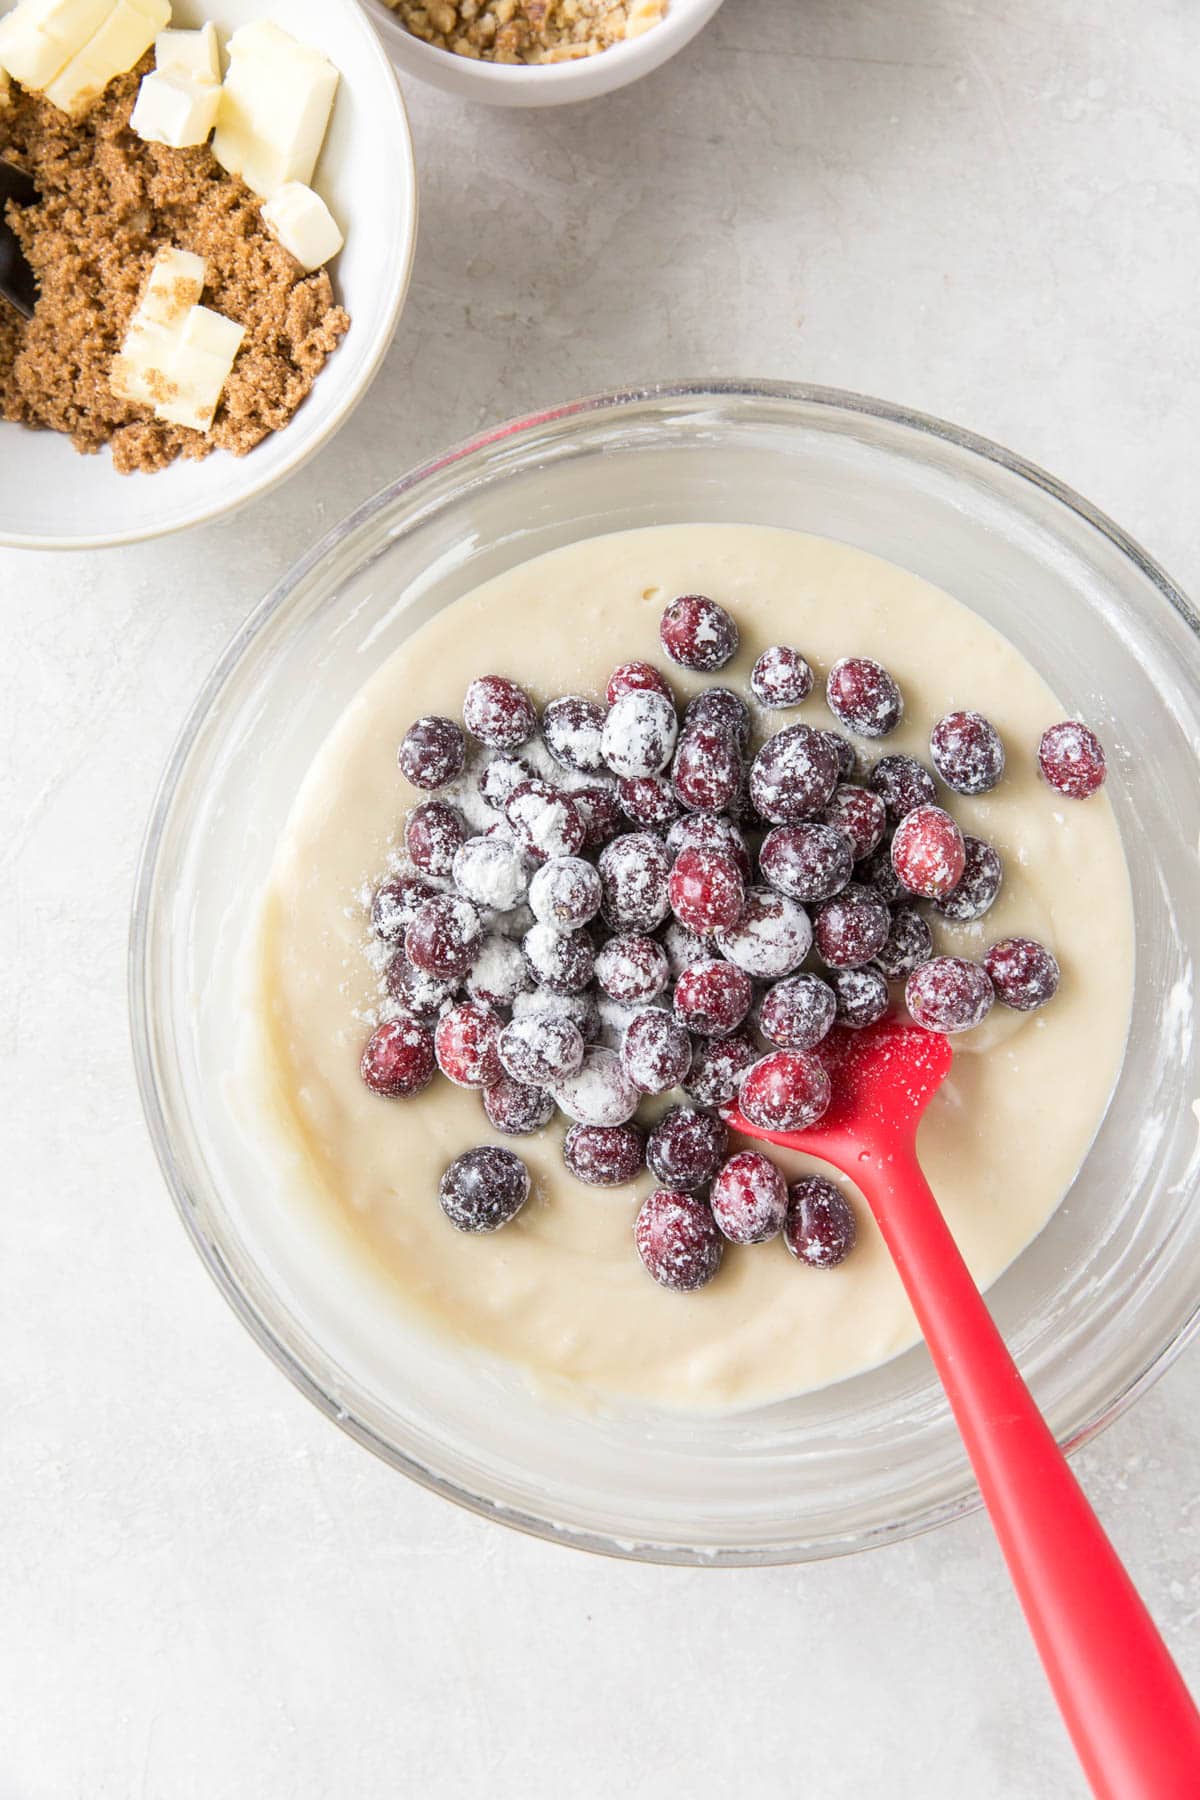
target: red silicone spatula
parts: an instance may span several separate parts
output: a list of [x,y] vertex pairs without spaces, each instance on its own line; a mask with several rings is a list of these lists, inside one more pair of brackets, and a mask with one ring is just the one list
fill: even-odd
[[723,1110],[729,1125],[745,1135],[826,1160],[850,1176],[866,1198],[896,1265],[945,1389],[1047,1674],[1090,1784],[1100,1800],[1196,1800],[1200,1793],[1200,1715],[1152,1620],[1036,1406],[979,1294],[920,1168],[915,1144],[918,1121],[951,1067],[952,1049],[946,1037],[887,1019],[862,1033],[840,1033],[833,1047],[834,1100],[819,1124],[800,1132],[768,1133],[747,1122],[735,1105]]

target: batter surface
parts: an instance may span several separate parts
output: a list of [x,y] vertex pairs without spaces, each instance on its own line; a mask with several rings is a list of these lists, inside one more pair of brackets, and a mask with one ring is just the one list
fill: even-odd
[[[487,583],[428,622],[368,681],[318,755],[296,799],[265,895],[256,963],[273,1098],[312,1178],[395,1282],[397,1302],[463,1342],[558,1382],[683,1407],[744,1407],[835,1381],[880,1362],[915,1340],[915,1321],[863,1200],[838,1176],[858,1212],[859,1244],[833,1271],[799,1266],[779,1240],[749,1249],[727,1246],[719,1278],[687,1297],[657,1288],[635,1256],[631,1224],[653,1176],[613,1191],[578,1184],[561,1163],[562,1115],[536,1137],[504,1138],[489,1127],[477,1095],[440,1079],[414,1100],[382,1100],[362,1085],[357,1062],[380,1005],[364,903],[399,846],[405,813],[419,798],[396,769],[396,744],[418,714],[460,716],[463,692],[476,674],[508,674],[542,704],[560,693],[602,694],[613,666],[639,656],[664,668],[680,701],[715,680],[747,695],[752,663],[770,643],[793,643],[818,668],[818,690],[801,708],[756,715],[760,736],[795,721],[834,726],[820,696],[824,670],[841,655],[874,656],[894,674],[907,700],[904,723],[882,743],[859,743],[862,763],[900,749],[927,759],[930,725],[952,707],[982,710],[999,728],[1008,752],[1007,776],[992,794],[952,800],[960,826],[999,848],[1006,872],[998,902],[976,925],[951,928],[931,913],[936,950],[977,956],[992,941],[1018,932],[1044,941],[1061,961],[1062,985],[1052,1004],[1029,1016],[996,1006],[982,1026],[955,1039],[955,1067],[920,1128],[921,1160],[976,1279],[989,1284],[1041,1228],[1068,1187],[1100,1122],[1123,1055],[1132,983],[1132,912],[1123,853],[1108,798],[1066,802],[1035,776],[1037,738],[1065,709],[1012,645],[952,598],[908,573],[838,543],[767,528],[693,525],[605,535],[550,554]],[[437,1205],[438,1177],[455,1154],[483,1141],[505,1144],[529,1164],[535,1194],[514,1222],[493,1236],[457,1233]],[[732,612],[742,633],[738,659],[708,681],[668,665],[657,638],[663,605],[680,592],[706,592]],[[790,1180],[811,1162],[774,1152]]]

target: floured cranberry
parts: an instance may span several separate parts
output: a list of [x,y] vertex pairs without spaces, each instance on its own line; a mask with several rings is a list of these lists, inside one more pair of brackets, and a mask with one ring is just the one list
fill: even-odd
[[915,906],[899,906],[893,914],[888,938],[876,955],[872,964],[886,980],[905,980],[910,973],[932,956],[932,936],[928,925]]
[[549,1123],[556,1109],[553,1097],[543,1089],[524,1084],[503,1073],[498,1080],[483,1092],[483,1105],[486,1116],[496,1129],[508,1135],[526,1135],[540,1130]]
[[685,849],[677,857],[671,869],[668,887],[670,904],[675,915],[686,927],[699,934],[708,934],[733,924],[741,917],[746,897],[745,883],[733,859],[716,850]]
[[843,1194],[830,1180],[818,1175],[807,1175],[789,1186],[787,1216],[784,1228],[784,1240],[789,1251],[801,1262],[816,1268],[832,1268],[843,1262],[855,1245],[857,1233],[854,1212]]
[[738,1098],[741,1110],[747,1120],[765,1130],[779,1132],[805,1129],[816,1122],[828,1108],[831,1096],[830,1076],[822,1063],[810,1053],[779,1050],[768,1055],[751,1067],[742,1082]]
[[622,778],[618,783],[618,793],[621,809],[625,815],[635,823],[654,830],[664,831],[682,814],[683,806],[670,781],[665,776],[655,775],[636,778]]
[[578,1028],[570,1019],[557,1014],[542,1012],[515,1018],[501,1030],[497,1042],[498,1057],[503,1068],[514,1080],[533,1087],[550,1087],[578,1070],[582,1065],[585,1051],[584,1040]]
[[465,1232],[484,1232],[496,1230],[511,1221],[530,1196],[530,1179],[527,1167],[514,1153],[496,1145],[484,1145],[468,1151],[456,1158],[442,1174],[439,1189],[439,1199],[443,1210],[452,1225]]
[[750,677],[751,688],[759,703],[769,708],[785,708],[800,705],[811,693],[814,683],[813,670],[805,658],[791,646],[775,645],[765,650],[756,661]]
[[831,971],[830,982],[836,997],[837,1022],[848,1029],[861,1030],[882,1020],[889,1010],[890,1000],[887,981],[876,967],[868,966]]
[[930,741],[930,754],[936,770],[944,783],[955,792],[966,795],[975,795],[989,791],[997,786],[1005,770],[1005,753],[1002,741],[994,726],[981,714],[975,711],[961,710],[946,714],[934,725]]
[[676,978],[687,968],[707,957],[711,948],[702,937],[683,926],[676,920],[672,919],[662,932],[662,943],[667,956],[669,972],[672,978]]
[[817,902],[827,899],[845,887],[853,872],[853,855],[848,841],[840,831],[825,823],[809,822],[775,827],[764,839],[759,852],[759,866],[764,879],[780,893],[800,902]]
[[812,928],[807,914],[797,902],[769,888],[756,886],[747,892],[743,909],[734,925],[716,930],[717,943],[725,957],[756,979],[775,980],[791,973],[803,960],[812,944]]
[[453,779],[462,772],[465,762],[465,742],[461,728],[452,720],[439,716],[427,716],[417,720],[408,730],[399,747],[398,760],[401,771],[414,786],[427,790],[437,789]]
[[659,1285],[677,1293],[694,1292],[712,1280],[718,1271],[723,1253],[723,1240],[707,1205],[691,1193],[660,1188],[653,1191],[642,1204],[635,1222],[635,1244],[644,1268]]
[[565,994],[579,993],[588,987],[593,978],[595,954],[593,941],[586,928],[565,932],[539,921],[527,931],[522,941],[522,947],[529,967],[536,981],[553,992]]
[[372,931],[386,944],[396,944],[401,941],[405,927],[422,901],[433,896],[437,890],[420,876],[404,874],[384,880],[373,895],[371,911]]
[[662,842],[648,833],[629,833],[616,838],[606,845],[599,858],[598,865],[603,887],[602,914],[610,928],[619,932],[650,932],[663,922],[669,909],[668,884],[671,860]]
[[896,728],[903,715],[903,700],[897,684],[885,668],[873,659],[862,657],[846,657],[836,662],[829,671],[826,684],[826,697],[830,709],[843,725],[858,735],[874,738],[886,735]]
[[837,783],[839,771],[838,755],[826,736],[804,725],[798,724],[782,729],[763,744],[751,766],[749,785],[750,798],[761,816],[773,824],[792,824],[816,818],[828,805]]
[[967,959],[940,955],[921,965],[908,978],[905,990],[905,1001],[915,1022],[926,1029],[943,1033],[953,1033],[969,1029],[979,1024],[991,1009],[995,993],[991,979],[984,966]]
[[735,1096],[742,1074],[757,1060],[760,1053],[752,1038],[743,1030],[738,1030],[723,1038],[708,1038],[697,1044],[692,1054],[690,1067],[682,1084],[689,1098],[699,1107],[713,1108],[726,1104]]
[[849,968],[862,966],[875,958],[886,943],[890,931],[891,917],[888,907],[874,890],[853,882],[817,909],[812,920],[817,952],[830,968]]
[[465,985],[470,998],[493,1009],[511,1006],[517,996],[532,986],[532,979],[520,945],[511,939],[498,933],[490,933],[484,937],[478,954],[466,978]]
[[600,950],[595,961],[595,977],[601,989],[614,1000],[627,1005],[645,1003],[660,994],[669,982],[669,968],[666,950],[654,939],[641,933],[613,936]]
[[751,796],[750,787],[751,765],[743,764],[742,778],[737,791],[730,801],[726,814],[731,823],[742,832],[762,832],[768,828],[768,823],[759,812]]
[[505,834],[468,837],[454,853],[452,865],[453,878],[458,891],[477,905],[500,911],[509,911],[525,898],[528,882],[524,861],[514,841]]
[[1104,783],[1107,773],[1105,752],[1097,737],[1078,720],[1066,720],[1049,728],[1041,738],[1038,751],[1038,763],[1041,774],[1052,787],[1068,797],[1083,799],[1095,793]]
[[855,879],[858,883],[871,889],[889,906],[905,899],[905,893],[892,864],[890,843],[884,842],[855,868]]
[[582,821],[584,832],[583,849],[597,850],[625,829],[616,788],[597,785],[571,789],[571,800]]
[[467,838],[467,828],[461,814],[447,803],[435,800],[419,804],[407,816],[404,833],[406,851],[414,865],[426,875],[443,876],[450,874],[456,852]]
[[850,845],[853,860],[857,862],[870,855],[883,839],[887,824],[886,806],[880,795],[858,785],[843,783],[837,787],[823,815],[823,822],[841,833]]
[[665,610],[660,625],[660,637],[664,650],[673,661],[684,668],[701,673],[710,673],[724,666],[736,654],[739,644],[738,628],[730,615],[711,599],[697,594],[677,597]]
[[964,833],[964,871],[958,882],[950,892],[934,902],[935,911],[955,923],[969,923],[983,916],[995,901],[1002,883],[1003,867],[999,854],[989,843]]
[[907,814],[896,828],[891,848],[893,866],[905,890],[923,897],[937,900],[949,894],[962,878],[965,868],[965,848],[962,833],[951,816],[937,805],[925,805]]
[[745,881],[749,881],[752,870],[751,860],[744,838],[736,826],[726,817],[700,813],[687,814],[672,825],[667,835],[667,849],[675,858],[686,849],[714,850],[731,857]]
[[531,765],[523,759],[514,755],[499,754],[488,762],[478,776],[477,785],[481,797],[486,804],[496,810],[502,811],[515,788],[534,778],[534,771]]
[[502,1072],[497,1046],[501,1028],[499,1019],[488,1009],[476,1003],[466,1002],[455,1006],[441,1016],[435,1029],[434,1040],[437,1062],[443,1073],[456,1085],[471,1088],[485,1088],[495,1084]]
[[699,962],[684,970],[677,979],[673,997],[675,1017],[689,1030],[701,1036],[719,1036],[728,1034],[740,1025],[748,1013],[752,997],[752,985],[748,973],[729,962],[715,958]]
[[531,698],[514,682],[501,676],[489,675],[474,679],[467,689],[463,704],[463,718],[467,731],[484,744],[502,750],[514,749],[531,739],[536,727],[536,714]]
[[515,996],[512,1008],[514,1019],[527,1019],[546,1015],[566,1020],[575,1025],[586,1045],[599,1040],[602,1024],[596,998],[591,991],[570,995],[559,995],[541,986]]
[[645,661],[634,660],[619,665],[610,676],[606,691],[606,699],[610,706],[625,694],[636,691],[656,691],[673,702],[672,692],[665,677],[651,664]]
[[827,1036],[835,1021],[836,1001],[833,989],[825,980],[811,973],[800,973],[777,983],[768,990],[758,1008],[758,1025],[763,1034],[774,1046],[789,1050],[808,1050]]
[[635,1125],[598,1126],[575,1124],[567,1131],[563,1146],[563,1158],[567,1168],[577,1179],[589,1185],[608,1187],[619,1186],[635,1180],[644,1164],[643,1136]]
[[553,857],[574,856],[583,846],[585,834],[583,821],[571,797],[540,780],[535,779],[523,783],[514,789],[505,806],[505,817],[519,846],[530,856],[540,861]]
[[598,872],[591,864],[576,856],[550,858],[538,867],[529,884],[528,901],[536,919],[560,929],[576,929],[588,923],[598,912],[602,895],[602,886]]
[[404,949],[409,961],[427,973],[444,980],[461,978],[466,974],[479,950],[482,938],[482,926],[476,908],[462,897],[440,895],[421,903],[406,929],[404,937]]
[[734,799],[742,779],[741,755],[734,738],[724,730],[710,726],[688,727],[679,743],[672,769],[673,787],[681,802],[690,810],[703,813],[720,813],[726,810]]
[[375,1093],[388,1097],[409,1097],[422,1091],[433,1078],[437,1066],[432,1033],[413,1018],[387,1020],[374,1029],[362,1053],[360,1071],[364,1083]]
[[384,985],[391,999],[410,1017],[422,1023],[433,1024],[444,1005],[453,995],[458,978],[442,979],[414,966],[401,948],[389,959],[384,976]]
[[654,1126],[647,1141],[646,1160],[655,1177],[670,1187],[688,1190],[704,1186],[712,1179],[726,1154],[728,1146],[728,1129],[718,1115],[712,1112],[685,1106],[677,1106],[668,1110]]
[[683,733],[698,729],[712,730],[726,735],[733,739],[739,750],[744,752],[748,745],[750,736],[750,723],[749,710],[740,696],[732,689],[720,686],[703,689],[688,702],[683,717]]
[[765,1155],[756,1151],[743,1151],[726,1160],[714,1179],[710,1193],[710,1207],[717,1225],[727,1239],[740,1245],[753,1245],[771,1241],[782,1229],[787,1212],[788,1190],[782,1172]]
[[1014,937],[992,944],[984,958],[984,966],[1003,1005],[1022,1012],[1036,1010],[1053,998],[1059,986],[1060,970],[1057,960],[1049,950],[1039,943],[1028,938]]
[[581,696],[571,695],[553,699],[544,709],[541,723],[544,740],[551,755],[559,764],[583,773],[598,773],[605,767],[600,745],[606,714],[602,706]]
[[870,789],[884,801],[888,818],[893,825],[897,824],[909,813],[921,806],[933,804],[936,800],[936,786],[932,774],[915,758],[897,753],[883,757],[873,765],[868,778]]
[[602,1046],[591,1046],[585,1050],[582,1063],[577,1071],[556,1081],[553,1090],[558,1106],[572,1119],[581,1124],[610,1126],[623,1124],[634,1116],[642,1096],[630,1078],[617,1052]]
[[852,742],[841,733],[827,729],[820,729],[818,735],[829,743],[838,760],[839,782],[850,782],[856,779],[858,768],[858,753]]
[[655,690],[635,690],[620,697],[607,713],[602,734],[603,761],[618,776],[634,779],[662,772],[670,762],[678,734],[678,726],[674,704]]
[[625,1069],[632,1082],[643,1093],[656,1094],[663,1093],[681,1084],[692,1066],[692,1040],[687,1030],[666,1011],[659,1008],[649,1008],[635,1015],[626,1029],[620,1052]]

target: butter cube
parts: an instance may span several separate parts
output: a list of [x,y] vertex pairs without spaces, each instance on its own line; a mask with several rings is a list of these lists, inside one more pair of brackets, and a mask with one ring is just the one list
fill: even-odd
[[189,314],[169,369],[172,390],[169,396],[155,405],[156,416],[164,421],[200,431],[209,431],[226,381],[231,371],[244,334],[243,326],[203,306],[195,306]]
[[339,73],[320,53],[300,43],[272,22],[257,20],[240,28],[228,41],[230,64],[223,87],[212,151],[228,171],[239,175],[260,197],[269,198],[288,182],[310,182],[326,131]]
[[44,89],[47,98],[67,114],[75,115],[100,96],[113,78],[128,71],[140,60],[170,16],[170,0],[116,0],[99,28]]
[[309,272],[334,259],[345,242],[341,231],[325,203],[310,187],[295,181],[286,183],[261,208],[263,220],[281,245]]
[[204,258],[166,246],[157,253],[146,286],[133,315],[120,353],[114,360],[110,384],[119,398],[154,406],[170,387],[170,368],[189,317],[201,298],[206,272]]
[[19,4],[0,21],[0,67],[30,91],[40,91],[57,76],[102,25],[113,0],[21,0]]
[[185,76],[164,74],[156,71],[143,78],[130,119],[131,129],[143,140],[178,148],[204,144],[215,124],[219,100],[219,87],[212,82],[198,83]]
[[220,48],[215,24],[208,22],[199,30],[169,29],[159,34],[155,41],[156,73],[172,77],[182,77],[201,85],[210,83],[219,85],[221,78]]

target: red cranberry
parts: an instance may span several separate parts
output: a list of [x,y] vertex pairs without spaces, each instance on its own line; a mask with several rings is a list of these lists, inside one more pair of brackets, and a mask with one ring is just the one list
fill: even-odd
[[890,844],[885,842],[855,868],[855,878],[858,883],[871,889],[889,906],[902,901],[907,897],[892,864]]
[[749,781],[750,799],[763,818],[774,824],[793,824],[816,818],[829,803],[837,783],[839,768],[837,753],[827,737],[800,723],[783,729],[767,740],[753,761]]
[[887,981],[877,968],[868,966],[831,971],[830,980],[836,999],[837,1023],[849,1029],[861,1030],[878,1022],[886,1016],[890,1003]]
[[405,927],[422,901],[433,896],[437,890],[429,883],[418,876],[405,874],[383,881],[372,899],[371,923],[374,933],[386,944],[399,944]]
[[452,868],[455,885],[459,892],[477,905],[500,911],[507,911],[517,906],[525,897],[528,881],[524,862],[516,845],[501,828],[501,833],[471,837],[462,842],[453,857]]
[[688,727],[679,744],[672,770],[672,780],[675,792],[684,805],[693,811],[705,813],[720,813],[726,810],[735,796],[742,778],[741,756],[734,740],[726,731],[708,726]]
[[620,697],[607,714],[602,733],[602,751],[604,762],[618,776],[634,779],[662,772],[670,762],[678,734],[677,719],[673,703],[654,690],[636,690]]
[[574,856],[583,846],[585,834],[583,821],[571,797],[535,778],[514,788],[506,804],[505,817],[521,849],[538,861],[553,857]]
[[646,1146],[646,1160],[654,1176],[667,1186],[687,1190],[702,1187],[712,1179],[726,1154],[728,1146],[728,1129],[716,1113],[685,1106],[677,1106],[668,1110],[653,1127]]
[[874,738],[886,735],[896,728],[903,715],[903,699],[894,678],[877,662],[866,657],[847,657],[836,662],[828,673],[826,687],[827,704],[839,721],[857,735]]
[[503,811],[512,792],[523,783],[533,779],[534,771],[531,765],[522,758],[507,754],[499,754],[489,761],[478,776],[477,785],[479,793],[485,804],[498,811]]
[[635,691],[656,691],[673,702],[672,692],[665,677],[651,663],[635,660],[618,665],[609,678],[606,691],[607,702],[611,706],[625,694]]
[[966,795],[977,795],[994,789],[1002,778],[1005,767],[1005,753],[1002,741],[994,726],[979,712],[962,710],[945,714],[933,728],[930,741],[930,752],[935,769],[945,784],[955,792]]
[[585,929],[564,932],[538,921],[526,933],[522,941],[522,947],[530,970],[538,983],[553,992],[571,994],[580,992],[589,986],[593,978],[595,954],[592,938]]
[[384,976],[384,984],[387,992],[406,1016],[426,1025],[435,1022],[443,1006],[453,995],[458,978],[440,979],[414,966],[401,948],[389,959]]
[[599,773],[605,767],[600,744],[606,716],[604,707],[581,696],[572,695],[554,699],[545,708],[542,717],[542,734],[551,756],[561,765],[583,773]]
[[484,936],[479,953],[466,978],[466,989],[472,999],[491,1009],[511,1006],[517,997],[533,984],[520,944],[498,933],[492,933]]
[[818,734],[829,743],[838,760],[839,781],[844,783],[854,781],[858,768],[858,752],[850,740],[837,731],[822,729]]
[[808,1175],[793,1183],[788,1189],[788,1208],[784,1231],[784,1240],[789,1251],[801,1262],[816,1268],[832,1268],[843,1262],[855,1245],[857,1233],[854,1212],[843,1194],[830,1180],[818,1175]]
[[643,1137],[636,1125],[596,1126],[575,1124],[567,1131],[563,1146],[563,1158],[567,1168],[577,1179],[589,1185],[607,1187],[623,1185],[635,1180],[644,1164]]
[[801,973],[773,985],[763,998],[758,1011],[758,1024],[763,1035],[774,1045],[786,1050],[808,1050],[827,1036],[835,1021],[836,1004],[834,990],[825,980],[811,973]]
[[672,1018],[671,1014],[659,1008],[650,1008],[636,1014],[626,1029],[620,1052],[627,1076],[642,1093],[657,1094],[666,1092],[682,1083],[692,1065],[692,1041],[686,1029]]
[[598,865],[603,887],[602,914],[610,928],[619,932],[650,932],[663,922],[669,909],[668,883],[671,863],[667,851],[659,839],[647,833],[633,833],[620,836],[608,844],[601,853]]
[[759,812],[752,799],[750,790],[751,766],[744,764],[740,784],[726,811],[726,816],[735,827],[744,833],[749,831],[762,832],[768,828],[768,823]]
[[816,948],[823,961],[831,968],[849,968],[862,966],[876,957],[884,946],[890,933],[891,917],[888,907],[874,890],[856,883],[852,883],[817,909],[813,921]]
[[668,984],[669,968],[666,952],[656,940],[645,935],[629,934],[612,937],[602,948],[595,959],[595,978],[603,992],[623,1005],[645,1004],[659,995]]
[[776,827],[764,839],[759,852],[759,867],[766,881],[780,893],[800,902],[818,902],[830,898],[847,884],[853,872],[853,856],[848,842],[840,831],[827,824],[810,822]]
[[712,600],[700,595],[686,595],[677,598],[664,610],[660,626],[660,637],[664,650],[677,665],[699,673],[711,673],[724,666],[736,653],[739,646],[738,628],[730,615]]
[[870,789],[884,801],[888,818],[893,825],[898,823],[909,813],[921,806],[933,804],[936,799],[936,786],[932,775],[918,760],[897,752],[882,758],[872,767],[869,777]]
[[443,801],[429,801],[420,804],[411,811],[406,819],[404,835],[406,851],[414,865],[425,874],[437,876],[449,875],[457,851],[467,838],[467,829],[461,814],[453,807]]
[[659,1285],[677,1293],[695,1292],[715,1277],[724,1251],[721,1235],[706,1204],[689,1193],[659,1188],[653,1191],[642,1204],[635,1223],[635,1243],[642,1265]]
[[741,914],[734,925],[716,930],[717,943],[725,957],[756,979],[774,980],[789,974],[802,962],[812,944],[812,928],[807,914],[797,902],[769,888],[757,887],[748,891]]
[[469,1088],[485,1088],[494,1084],[503,1074],[497,1048],[501,1025],[495,1014],[483,1006],[468,1002],[453,1007],[439,1019],[433,1036],[438,1067],[456,1085]]
[[496,1230],[511,1221],[530,1196],[530,1179],[527,1167],[515,1154],[499,1146],[484,1145],[465,1152],[454,1160],[442,1175],[439,1190],[440,1204],[451,1224],[465,1232],[484,1232]]
[[507,1135],[527,1135],[546,1127],[556,1111],[553,1097],[543,1089],[528,1086],[502,1074],[498,1080],[483,1092],[483,1105],[486,1116],[495,1129]]
[[513,1020],[549,1016],[566,1020],[574,1025],[579,1032],[585,1044],[595,1043],[600,1036],[602,1024],[596,998],[591,991],[570,995],[560,995],[540,986],[529,991],[518,994],[512,1003]]
[[551,858],[537,868],[529,885],[528,902],[536,918],[543,923],[563,930],[576,929],[588,923],[598,912],[602,895],[601,877],[592,865],[577,856]]
[[555,1083],[553,1090],[558,1105],[569,1118],[581,1124],[611,1126],[623,1124],[633,1117],[642,1097],[626,1071],[617,1053],[605,1047],[595,1046],[586,1049],[580,1069]]
[[624,826],[616,790],[612,787],[596,785],[572,789],[571,800],[582,821],[584,832],[583,849],[597,850],[623,830]]
[[1004,1005],[1022,1012],[1035,1010],[1053,998],[1059,986],[1060,972],[1058,962],[1051,952],[1036,941],[1027,938],[1015,937],[1000,941],[990,947],[984,958],[984,967],[994,986],[997,996]]
[[869,855],[884,838],[887,822],[886,806],[880,795],[858,785],[840,783],[823,815],[824,823],[840,832],[850,845],[853,860],[857,862]]
[[622,812],[633,822],[649,829],[665,831],[682,814],[682,804],[669,780],[659,775],[636,778],[622,778],[618,784],[618,793]]
[[965,848],[962,833],[950,815],[938,806],[921,806],[905,816],[897,827],[891,846],[892,863],[901,882],[910,893],[936,900],[949,894],[961,879],[965,869]]
[[1038,751],[1038,765],[1044,779],[1055,789],[1068,797],[1083,799],[1092,795],[1104,784],[1107,772],[1105,752],[1097,737],[1078,720],[1066,720],[1049,728],[1041,738]]
[[899,906],[893,914],[888,938],[875,957],[872,965],[887,980],[903,980],[932,955],[932,937],[928,924],[915,906]]
[[994,997],[993,984],[986,969],[978,963],[954,956],[938,956],[922,964],[907,978],[905,1000],[914,1022],[928,1030],[945,1033],[967,1030],[979,1024],[991,1009]]
[[684,970],[677,979],[673,997],[674,1015],[687,1029],[701,1036],[722,1036],[734,1031],[746,1017],[752,1000],[752,985],[748,974],[730,962],[713,959],[699,962]]
[[436,1070],[433,1035],[413,1018],[387,1020],[374,1029],[362,1053],[360,1071],[364,1083],[377,1094],[388,1097],[407,1097],[418,1093],[428,1086]]
[[404,949],[409,961],[422,970],[443,980],[461,979],[472,966],[481,944],[482,928],[478,913],[472,904],[461,897],[440,895],[421,903],[405,931]]
[[531,739],[536,727],[536,713],[530,697],[514,682],[501,676],[489,675],[474,679],[467,689],[463,704],[463,718],[467,731],[484,744],[502,750],[514,749]]
[[934,902],[935,910],[944,917],[958,924],[969,923],[983,916],[995,901],[1003,880],[1003,866],[999,853],[990,845],[974,836],[964,835],[964,871],[955,887],[946,895]]
[[691,1100],[698,1106],[712,1108],[726,1104],[734,1097],[742,1075],[759,1056],[759,1050],[747,1031],[738,1030],[723,1038],[711,1038],[701,1041],[693,1050],[690,1068],[682,1085]]
[[743,1245],[755,1245],[769,1241],[781,1232],[786,1218],[788,1199],[787,1185],[781,1172],[765,1155],[756,1151],[742,1151],[726,1161],[714,1180],[710,1194],[710,1206],[717,1225],[728,1240]]
[[438,716],[426,716],[416,721],[409,729],[399,747],[398,760],[402,773],[416,787],[428,790],[440,788],[461,773],[465,763],[465,741],[460,727],[452,720]]
[[668,850],[675,858],[686,849],[713,850],[731,857],[745,881],[749,882],[752,871],[751,859],[743,837],[738,828],[725,817],[700,813],[687,815],[673,824],[668,832],[666,841]]
[[740,696],[732,689],[718,686],[701,690],[686,705],[683,720],[683,734],[699,729],[715,731],[730,737],[743,753],[748,746],[750,735],[750,723],[749,710]]
[[730,857],[714,850],[684,849],[675,860],[669,879],[668,890],[671,907],[679,921],[696,933],[707,934],[732,925],[741,916],[746,898],[745,884],[737,866]]
[[740,1107],[747,1120],[765,1130],[779,1132],[802,1130],[814,1124],[827,1110],[831,1096],[830,1076],[824,1066],[810,1053],[779,1050],[768,1055],[754,1065],[743,1079],[740,1090]]
[[515,1018],[501,1030],[497,1042],[498,1056],[503,1069],[515,1080],[532,1087],[549,1087],[579,1070],[584,1059],[584,1040],[577,1026],[568,1018],[555,1014],[542,1012]]
[[759,703],[769,708],[786,708],[800,705],[811,693],[814,683],[813,670],[805,658],[791,646],[775,645],[765,650],[756,661],[750,677],[751,688]]

